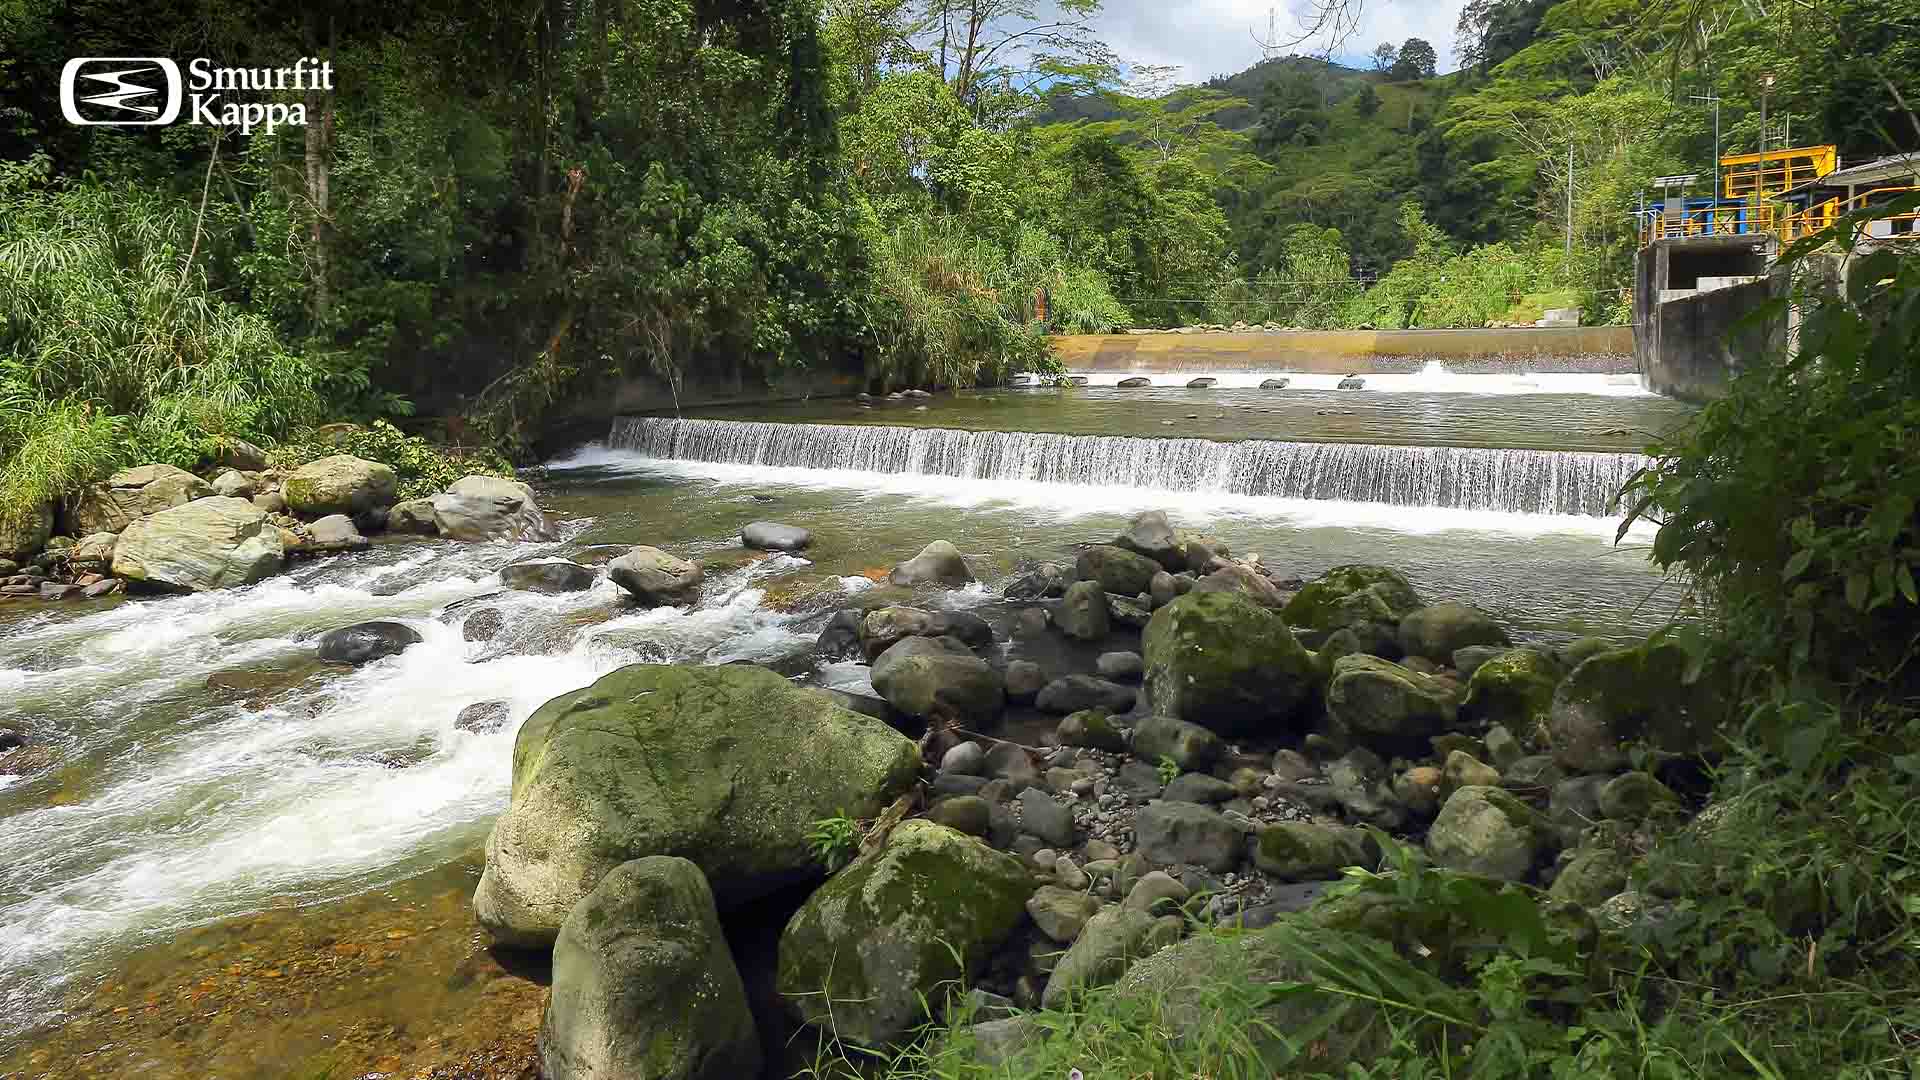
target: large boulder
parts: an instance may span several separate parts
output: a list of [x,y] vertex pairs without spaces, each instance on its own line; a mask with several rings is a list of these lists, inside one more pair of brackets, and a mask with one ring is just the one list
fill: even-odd
[[1454,682],[1422,674],[1371,655],[1353,654],[1336,659],[1325,696],[1328,715],[1339,729],[1362,741],[1424,743],[1427,738],[1446,730],[1456,721],[1458,704]]
[[256,582],[281,569],[285,558],[282,537],[263,512],[243,499],[212,496],[150,514],[128,525],[115,543],[111,569],[114,575],[140,586],[169,591],[202,591]]
[[390,510],[388,520],[389,531],[402,534],[434,536],[439,532],[431,497],[404,501],[396,504]]
[[1163,511],[1153,510],[1136,515],[1127,528],[1114,539],[1112,544],[1153,560],[1169,570],[1177,572],[1188,568],[1185,541],[1171,526]]
[[1135,704],[1136,693],[1133,688],[1089,675],[1075,674],[1061,677],[1048,683],[1037,695],[1036,706],[1042,711],[1060,714],[1072,713],[1087,709],[1097,708],[1112,712],[1126,712]]
[[93,485],[70,497],[65,506],[66,530],[72,535],[84,535],[100,531],[118,532],[140,518],[214,494],[207,482],[185,470],[166,464],[149,464],[121,470],[111,475],[105,484]]
[[1224,755],[1224,744],[1212,731],[1198,725],[1164,716],[1150,716],[1141,720],[1135,727],[1132,745],[1135,755],[1146,762],[1158,763],[1162,758],[1173,761],[1182,771],[1200,771],[1208,769]]
[[1377,845],[1372,835],[1360,829],[1309,822],[1283,821],[1262,826],[1257,832],[1253,859],[1258,869],[1286,881],[1318,880],[1338,878],[1345,867],[1352,866],[1372,867],[1378,860]]
[[406,624],[394,621],[376,620],[341,627],[322,634],[317,644],[317,657],[324,662],[358,665],[401,653],[410,646],[424,640],[419,632]]
[[1511,881],[1523,881],[1557,843],[1544,817],[1508,792],[1496,787],[1464,786],[1452,793],[1428,832],[1427,850],[1437,864],[1452,869]]
[[611,1080],[622,1076],[658,1080],[727,1080],[758,1075],[763,1061],[756,1025],[717,913],[713,895],[698,866],[682,858],[652,855],[615,866],[570,912],[559,930],[552,955],[552,989],[538,1041],[543,1075],[550,1080]]
[[876,1048],[898,1043],[928,1017],[927,1008],[939,1008],[949,988],[980,973],[993,951],[1020,926],[1035,883],[1018,858],[996,851],[958,831],[923,820],[909,820],[895,827],[882,848],[858,858],[811,895],[788,922],[779,944],[777,988],[806,1020],[828,1028],[841,1038]]
[[642,545],[633,547],[625,554],[607,563],[608,574],[612,581],[646,606],[677,606],[691,602],[705,575],[699,565],[656,548]]
[[904,606],[887,606],[868,612],[861,620],[858,630],[859,642],[867,658],[872,660],[907,637],[951,637],[972,648],[980,648],[991,644],[994,636],[991,627],[983,618],[968,612],[929,610]]
[[596,570],[565,559],[541,559],[507,565],[500,570],[501,582],[509,588],[543,594],[558,594],[581,591],[591,588],[597,579]]
[[16,561],[23,561],[40,552],[53,534],[54,516],[52,503],[30,506],[16,518],[0,517],[0,558]]
[[1076,563],[1078,581],[1097,581],[1105,592],[1131,597],[1148,592],[1153,575],[1161,570],[1161,565],[1150,558],[1114,545],[1095,545],[1081,552]]
[[1456,650],[1472,645],[1507,645],[1509,639],[1504,629],[1486,614],[1468,605],[1449,601],[1416,610],[1403,617],[1399,627],[1399,645],[1409,655],[1426,657],[1442,663],[1448,662]]
[[1627,744],[1637,742],[1662,753],[1696,755],[1713,750],[1716,727],[1728,710],[1719,682],[1712,671],[1690,683],[1686,681],[1687,657],[1677,644],[1664,643],[1653,646],[1615,649],[1589,656],[1557,687],[1550,706],[1548,727],[1554,760],[1571,771],[1587,773],[1612,772],[1628,764]]
[[1512,649],[1479,663],[1470,676],[1461,712],[1470,718],[1504,726],[1511,731],[1527,731],[1550,711],[1555,690],[1561,676],[1560,668],[1552,659],[1533,649]]
[[[531,541],[551,540],[558,534],[541,511],[529,486],[517,480],[484,475],[469,475],[458,480],[444,492],[431,498],[435,530],[443,537],[467,541],[496,540]],[[410,510],[405,524],[411,528],[415,514]]]
[[322,458],[299,467],[287,476],[281,488],[290,512],[311,516],[338,514],[356,515],[383,506],[389,506],[396,500],[397,476],[390,466],[351,455],[341,454]]
[[939,540],[928,544],[913,558],[896,565],[889,574],[889,582],[899,587],[927,583],[937,583],[951,585],[962,585],[975,580],[961,552],[949,541]]
[[486,866],[473,900],[479,923],[501,944],[545,947],[569,911],[610,869],[630,859],[657,854],[681,855],[701,866],[722,908],[733,907],[820,873],[807,838],[815,822],[838,814],[871,818],[916,779],[920,758],[913,743],[879,721],[837,707],[827,697],[793,686],[775,672],[750,665],[707,667],[644,664],[625,667],[546,703],[521,725],[515,741],[511,803],[488,836]]
[[1302,647],[1281,617],[1237,592],[1188,593],[1154,613],[1142,639],[1149,699],[1156,713],[1196,723],[1225,735],[1275,733],[1301,717],[1312,702],[1318,678],[1314,658]]
[[1405,576],[1387,567],[1359,564],[1339,566],[1301,588],[1282,610],[1288,624],[1313,634],[1316,642],[1339,630],[1350,629],[1361,644],[1360,651],[1372,652],[1394,660],[1399,655],[1397,631],[1399,620],[1423,606],[1421,599]]
[[810,530],[802,527],[770,522],[753,522],[744,527],[740,533],[743,546],[754,549],[790,552],[803,550],[812,544],[813,536]]

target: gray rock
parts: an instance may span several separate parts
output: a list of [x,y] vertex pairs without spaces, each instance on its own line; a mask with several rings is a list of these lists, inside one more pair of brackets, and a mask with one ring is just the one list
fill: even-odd
[[806,900],[788,923],[780,940],[777,989],[805,1020],[830,1029],[841,1039],[871,1047],[895,1045],[928,1018],[928,1008],[941,1008],[952,985],[970,981],[1026,918],[1026,901],[1034,891],[1031,876],[1019,860],[957,832],[923,820],[907,820],[894,828],[883,847],[835,874]]
[[1449,797],[1428,833],[1427,850],[1437,863],[1447,868],[1514,881],[1524,881],[1553,845],[1545,820],[1509,793],[1494,787],[1472,786],[1460,788]]
[[1477,609],[1459,602],[1445,602],[1416,610],[1401,619],[1399,630],[1400,645],[1408,654],[1449,661],[1456,650],[1473,645],[1506,645],[1510,643],[1507,634],[1493,619]]
[[1060,604],[1053,617],[1054,622],[1066,635],[1085,641],[1097,641],[1107,636],[1111,629],[1111,617],[1106,593],[1096,581],[1078,581],[1068,587]]
[[1629,771],[1610,780],[1598,792],[1598,807],[1602,816],[1611,820],[1637,820],[1661,810],[1676,811],[1680,810],[1680,800],[1673,791],[1649,774],[1642,771]]
[[988,782],[987,777],[975,775],[943,772],[936,775],[929,785],[930,794],[935,797],[978,794]]
[[984,837],[988,835],[992,825],[992,805],[976,795],[959,795],[940,800],[928,810],[927,819],[935,823],[975,837]]
[[1326,708],[1337,728],[1360,740],[1394,743],[1423,743],[1425,739],[1450,727],[1458,717],[1457,686],[1450,681],[1416,673],[1407,667],[1373,656],[1358,654],[1343,656],[1333,663],[1333,674],[1326,691]]
[[1186,886],[1165,872],[1156,870],[1141,875],[1126,892],[1123,907],[1156,916],[1177,913],[1180,907],[1190,896],[1190,891]]
[[1061,597],[1072,582],[1072,576],[1068,567],[1055,563],[1045,563],[1011,580],[1003,591],[1003,595],[1010,600],[1024,600],[1028,601]]
[[1165,865],[1191,863],[1219,872],[1232,870],[1241,863],[1244,851],[1244,834],[1240,828],[1218,813],[1193,803],[1156,801],[1141,809],[1135,816],[1136,839],[1139,852],[1153,862]]
[[1036,1017],[1026,1014],[975,1023],[969,1028],[971,1059],[989,1067],[1002,1065],[1012,1060],[1028,1047],[1043,1040],[1047,1030],[1043,1023]]
[[1254,864],[1262,871],[1288,881],[1331,879],[1339,877],[1344,868],[1351,866],[1373,867],[1379,859],[1377,845],[1371,835],[1359,829],[1306,822],[1287,821],[1262,826],[1257,832],[1254,853]]
[[1328,790],[1349,817],[1358,822],[1391,831],[1403,827],[1407,812],[1394,796],[1386,767],[1378,756],[1363,748],[1356,748],[1327,765]]
[[1048,980],[1042,996],[1043,1007],[1056,1010],[1068,1004],[1076,993],[1109,984],[1119,979],[1134,962],[1178,940],[1179,935],[1178,920],[1157,918],[1144,912],[1122,907],[1108,907],[1090,918],[1066,955],[1060,959]]
[[1503,786],[1516,789],[1525,788],[1550,788],[1565,778],[1566,773],[1550,755],[1539,754],[1522,757],[1514,761],[1511,766],[1503,770]]
[[875,658],[900,641],[910,637],[944,637],[951,638],[971,648],[979,648],[992,644],[993,630],[985,620],[969,612],[937,611],[896,605],[870,610],[860,623],[859,636],[862,648],[869,659]]
[[1169,523],[1164,512],[1153,510],[1136,515],[1125,530],[1114,539],[1113,545],[1153,560],[1169,570],[1177,571],[1187,569],[1185,545]]
[[1125,712],[1131,709],[1135,700],[1135,692],[1132,688],[1087,675],[1071,675],[1053,680],[1041,690],[1036,700],[1037,707],[1044,711],[1056,713],[1070,713],[1088,709],[1104,709],[1110,712]]
[[873,687],[895,708],[910,716],[953,721],[977,731],[992,724],[1004,710],[1005,696],[1000,674],[949,637],[909,637],[894,645],[875,660],[870,674]]
[[1198,725],[1162,716],[1148,716],[1136,724],[1132,743],[1134,754],[1148,763],[1157,763],[1163,758],[1171,759],[1183,771],[1202,771],[1211,767],[1223,754],[1224,746],[1220,738],[1211,731]]
[[1148,590],[1152,608],[1156,610],[1167,605],[1182,594],[1179,584],[1180,579],[1165,570],[1155,575],[1150,582]]
[[1083,582],[1097,582],[1105,592],[1129,597],[1148,592],[1153,575],[1161,570],[1161,565],[1152,559],[1115,545],[1094,545],[1081,552],[1076,562],[1077,578]]
[[[150,464],[117,471],[103,484],[93,485],[68,498],[64,510],[64,518],[73,534],[84,535],[103,531],[116,533],[140,518],[186,504],[215,493],[206,482],[193,474],[170,465]],[[45,519],[49,531],[40,537],[42,543],[51,533],[52,517],[50,513]]]
[[[541,511],[530,487],[520,481],[481,475],[470,475],[457,481],[443,493],[432,497],[431,502],[436,531],[440,536],[463,541],[495,540],[538,541],[554,539],[558,534]],[[406,526],[389,526],[411,531],[411,512]]]
[[1597,907],[1626,888],[1630,869],[1628,860],[1614,849],[1602,847],[1580,850],[1559,872],[1548,891],[1552,899],[1573,901],[1587,908]]
[[1584,830],[1598,823],[1603,817],[1599,802],[1599,794],[1611,778],[1604,775],[1586,775],[1565,779],[1552,785],[1549,798],[1548,819],[1564,847],[1576,845]]
[[986,754],[977,742],[967,741],[957,744],[946,751],[939,764],[942,772],[972,775],[984,775]]
[[303,516],[352,515],[374,507],[392,505],[397,491],[397,477],[390,465],[343,454],[322,458],[299,467],[287,476],[281,488],[290,511]]
[[1007,663],[1004,673],[1004,680],[1007,697],[1010,702],[1023,703],[1031,702],[1045,685],[1049,681],[1040,665],[1027,660],[1012,660]]
[[1074,847],[1076,833],[1072,813],[1068,807],[1056,801],[1039,788],[1030,787],[1020,793],[1018,800],[1022,812],[1021,829],[1058,848]]
[[712,666],[635,664],[546,702],[521,725],[516,740],[510,807],[496,821],[486,845],[486,865],[474,897],[475,916],[496,942],[519,947],[545,947],[570,909],[614,866],[643,854],[681,855],[700,866],[722,907],[736,907],[789,886],[817,879],[822,870],[806,839],[823,817],[873,818],[917,780],[921,760],[912,741],[873,719],[839,708],[826,697],[791,684],[775,672],[750,665]]
[[1499,771],[1479,760],[1463,750],[1453,750],[1443,764],[1443,786],[1448,792],[1471,786],[1499,786],[1501,778]]
[[[396,503],[389,511],[388,524],[389,531],[405,534],[436,536],[439,532],[432,498],[421,498]],[[256,505],[267,496],[255,496]],[[284,500],[280,505],[284,509]]]
[[938,540],[927,545],[914,557],[895,566],[889,576],[890,583],[897,586],[908,586],[925,583],[938,583],[952,585],[961,585],[975,580],[960,551],[948,541]]
[[1026,909],[1037,927],[1051,940],[1060,944],[1071,944],[1087,923],[1100,909],[1099,901],[1089,895],[1052,885],[1040,887],[1026,902]]
[[644,606],[678,606],[692,602],[704,575],[699,565],[650,546],[637,546],[607,564],[609,577]]
[[111,573],[134,584],[165,590],[200,591],[254,583],[279,570],[285,561],[282,537],[263,512],[245,500],[212,496],[150,514],[128,525],[115,543]]
[[509,588],[544,594],[558,594],[581,591],[591,588],[597,578],[596,572],[591,568],[563,559],[545,559],[508,565],[500,570],[501,582]]
[[228,469],[215,477],[210,486],[214,494],[236,498],[251,499],[256,492],[254,482],[240,472],[232,469]]
[[1105,598],[1111,624],[1135,630],[1143,630],[1150,620],[1153,610],[1151,606],[1137,598],[1108,593]]
[[476,703],[463,708],[456,718],[453,727],[458,730],[479,734],[486,734],[502,730],[511,719],[511,703],[502,699]]
[[862,658],[864,653],[858,638],[865,614],[859,609],[849,608],[837,611],[829,619],[816,640],[814,652],[823,659],[832,662]]
[[1688,659],[1678,645],[1668,643],[1650,648],[1626,648],[1600,652],[1585,659],[1555,688],[1548,723],[1554,759],[1573,772],[1609,772],[1627,765],[1626,745],[1637,742],[1659,752],[1683,755],[1705,754],[1715,745],[1717,724],[1727,713],[1727,703],[1712,672],[1690,683],[1684,680]]
[[1285,605],[1285,597],[1266,576],[1240,564],[1229,564],[1217,568],[1198,581],[1190,591],[1196,593],[1219,592],[1236,593],[1244,596],[1265,608],[1277,611]]
[[792,552],[802,550],[810,546],[813,540],[812,532],[806,528],[769,522],[753,522],[744,527],[740,535],[743,546],[756,549]]
[[1155,766],[1141,761],[1128,761],[1121,765],[1114,778],[1114,789],[1125,796],[1134,804],[1142,804],[1159,797],[1164,785],[1160,781],[1158,771]]
[[998,742],[988,750],[986,757],[987,775],[1006,782],[1012,794],[1018,794],[1026,788],[1041,782],[1041,775],[1027,751],[1014,743]]
[[1237,593],[1190,593],[1154,613],[1143,637],[1147,687],[1154,712],[1205,726],[1223,735],[1280,734],[1301,719],[1314,701],[1320,676],[1314,661],[1280,616]]
[[1124,736],[1112,723],[1108,711],[1101,709],[1079,710],[1063,718],[1056,730],[1056,738],[1062,746],[1083,747],[1118,752],[1126,749],[1127,742]]
[[1207,774],[1192,772],[1186,772],[1177,777],[1166,787],[1162,797],[1170,801],[1203,804],[1216,804],[1228,802],[1238,794],[1232,784]]
[[723,1080],[759,1074],[763,1058],[754,1019],[718,917],[713,895],[698,867],[684,859],[657,855],[622,864],[605,875],[564,920],[554,945],[552,990],[538,1042],[544,1076],[557,1080],[642,1076],[664,1080]]
[[363,550],[370,547],[371,543],[359,530],[351,517],[343,514],[335,514],[322,517],[308,524],[306,530],[311,539],[304,549],[312,554],[324,554]]
[[1117,651],[1100,654],[1096,661],[1096,668],[1101,676],[1110,680],[1137,680],[1144,674],[1144,660],[1137,652]]
[[423,640],[419,632],[403,623],[381,620],[376,620],[351,625],[326,632],[318,640],[318,658],[325,662],[359,665],[400,653],[410,646]]
[[1508,729],[1504,725],[1494,724],[1487,731],[1482,738],[1490,760],[1495,767],[1505,771],[1526,755],[1525,749]]

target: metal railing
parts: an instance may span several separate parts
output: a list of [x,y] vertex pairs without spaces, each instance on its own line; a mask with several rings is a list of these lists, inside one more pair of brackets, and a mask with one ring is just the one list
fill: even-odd
[[1773,233],[1777,216],[1771,204],[1744,205],[1722,205],[1696,208],[1677,215],[1669,215],[1659,210],[1647,211],[1642,215],[1641,244],[1660,239],[1720,235],[1744,235]]
[[[1700,207],[1672,217],[1657,209],[1639,212],[1641,245],[1662,239],[1722,235],[1771,234],[1786,244],[1833,226],[1843,215],[1908,192],[1920,191],[1920,186],[1887,186],[1861,192],[1849,199],[1833,198],[1792,213],[1768,203]],[[1869,223],[1864,235],[1867,240],[1920,238],[1920,210],[1891,216]]]
[[[1778,234],[1783,241],[1790,242],[1818,232],[1836,223],[1841,216],[1897,196],[1920,190],[1914,186],[1887,186],[1861,192],[1846,200],[1833,199],[1782,218]],[[1864,233],[1865,239],[1895,239],[1920,238],[1920,211],[1910,211],[1869,222]]]

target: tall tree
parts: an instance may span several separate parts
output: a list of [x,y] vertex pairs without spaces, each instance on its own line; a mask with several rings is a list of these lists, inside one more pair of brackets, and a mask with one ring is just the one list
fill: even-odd
[[1421,38],[1409,38],[1401,47],[1390,71],[1392,78],[1402,81],[1435,77],[1437,69],[1437,55],[1432,45]]

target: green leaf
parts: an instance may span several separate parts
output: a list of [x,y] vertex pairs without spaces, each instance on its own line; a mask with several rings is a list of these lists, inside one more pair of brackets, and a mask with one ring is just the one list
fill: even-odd
[[1920,603],[1920,595],[1916,595],[1916,585],[1910,566],[1904,562],[1899,562],[1896,569],[1896,578],[1899,590],[1909,603]]
[[1810,549],[1802,548],[1794,553],[1787,563],[1782,573],[1782,580],[1789,583],[1805,572],[1811,561],[1813,553]]
[[1857,611],[1863,611],[1866,605],[1871,583],[1869,577],[1865,572],[1855,571],[1847,575],[1845,587],[1846,600],[1849,606]]

